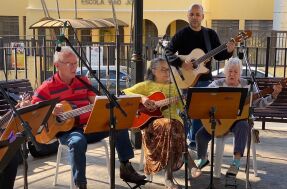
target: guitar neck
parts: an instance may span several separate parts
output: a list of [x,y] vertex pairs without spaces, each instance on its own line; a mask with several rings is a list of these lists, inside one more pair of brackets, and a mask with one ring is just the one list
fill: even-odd
[[228,43],[225,43],[210,51],[201,57],[196,60],[195,60],[194,64],[198,64],[197,65],[203,62],[204,62],[210,58],[214,56],[227,48],[226,44]]
[[168,98],[161,100],[155,102],[157,107],[161,107],[168,106],[166,105],[172,104],[178,101],[179,97],[171,97],[169,98]]
[[12,111],[10,109],[9,112],[6,113],[0,120],[0,124],[1,126],[5,124],[7,122],[8,122],[12,115]]
[[66,120],[80,115],[91,111],[93,107],[93,104],[89,104],[89,105],[79,108],[63,113],[57,116],[61,121],[65,121]]

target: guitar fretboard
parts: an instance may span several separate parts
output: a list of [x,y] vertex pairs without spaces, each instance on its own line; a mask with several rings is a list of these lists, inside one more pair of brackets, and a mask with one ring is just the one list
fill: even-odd
[[12,115],[12,111],[10,109],[0,120],[0,129],[2,126],[3,125],[7,122],[8,122]]
[[56,117],[59,119],[61,120],[59,121],[64,121],[71,118],[75,117],[88,112],[92,110],[93,106],[93,104],[89,104],[89,105],[79,108],[78,108],[74,110],[69,111],[61,114]]
[[157,107],[163,107],[176,102],[178,101],[179,97],[170,97],[172,98],[168,98],[161,100],[155,102],[155,103]]
[[203,62],[204,62],[210,58],[214,56],[227,48],[226,44],[228,43],[225,43],[210,51],[201,57],[194,61],[194,64],[198,65]]

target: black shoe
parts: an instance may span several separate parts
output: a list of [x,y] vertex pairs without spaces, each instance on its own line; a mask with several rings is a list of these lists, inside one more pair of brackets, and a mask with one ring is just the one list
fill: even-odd
[[80,184],[78,185],[77,183],[77,188],[80,189],[87,189],[87,184]]
[[127,182],[136,183],[138,183],[144,180],[145,180],[146,176],[145,175],[141,175],[136,172],[132,166],[130,162],[129,162],[125,164],[121,163],[120,168],[120,178]]

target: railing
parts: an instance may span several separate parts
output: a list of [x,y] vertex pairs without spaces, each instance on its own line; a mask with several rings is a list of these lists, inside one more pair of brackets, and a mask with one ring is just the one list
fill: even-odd
[[[48,40],[44,37],[41,37],[41,40],[22,40],[12,43],[5,38],[0,39],[0,80],[8,80],[22,78],[29,78],[34,88],[35,87],[52,75],[56,71],[53,65],[53,55],[55,51],[55,45],[56,41]],[[253,31],[253,34],[251,38],[246,40],[247,53],[250,64],[255,67],[256,72],[258,70],[265,72],[265,76],[282,77],[286,77],[287,42],[287,32],[264,31],[265,33],[261,31]],[[92,65],[105,65],[109,66],[114,65],[116,60],[115,43],[83,43],[82,49],[76,45],[74,46],[82,56],[85,54]],[[143,56],[144,62],[158,56],[163,56],[164,51],[159,45],[158,49],[156,45],[161,38],[154,37],[150,37],[150,41],[145,43],[143,50]],[[120,65],[125,67],[129,75],[131,65],[132,45],[127,43],[121,43],[119,51],[120,55],[118,61]],[[224,67],[224,62],[214,62],[213,69],[218,69]],[[127,81],[127,86],[131,85]]]

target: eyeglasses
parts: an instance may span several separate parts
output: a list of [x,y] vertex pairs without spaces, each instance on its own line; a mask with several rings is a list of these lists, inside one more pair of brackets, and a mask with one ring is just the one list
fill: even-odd
[[163,73],[169,73],[170,71],[170,69],[156,69],[154,70],[158,70]]
[[66,65],[64,66],[71,68],[69,67],[74,67],[78,66],[78,63],[76,62],[72,63],[59,61],[61,64]]

